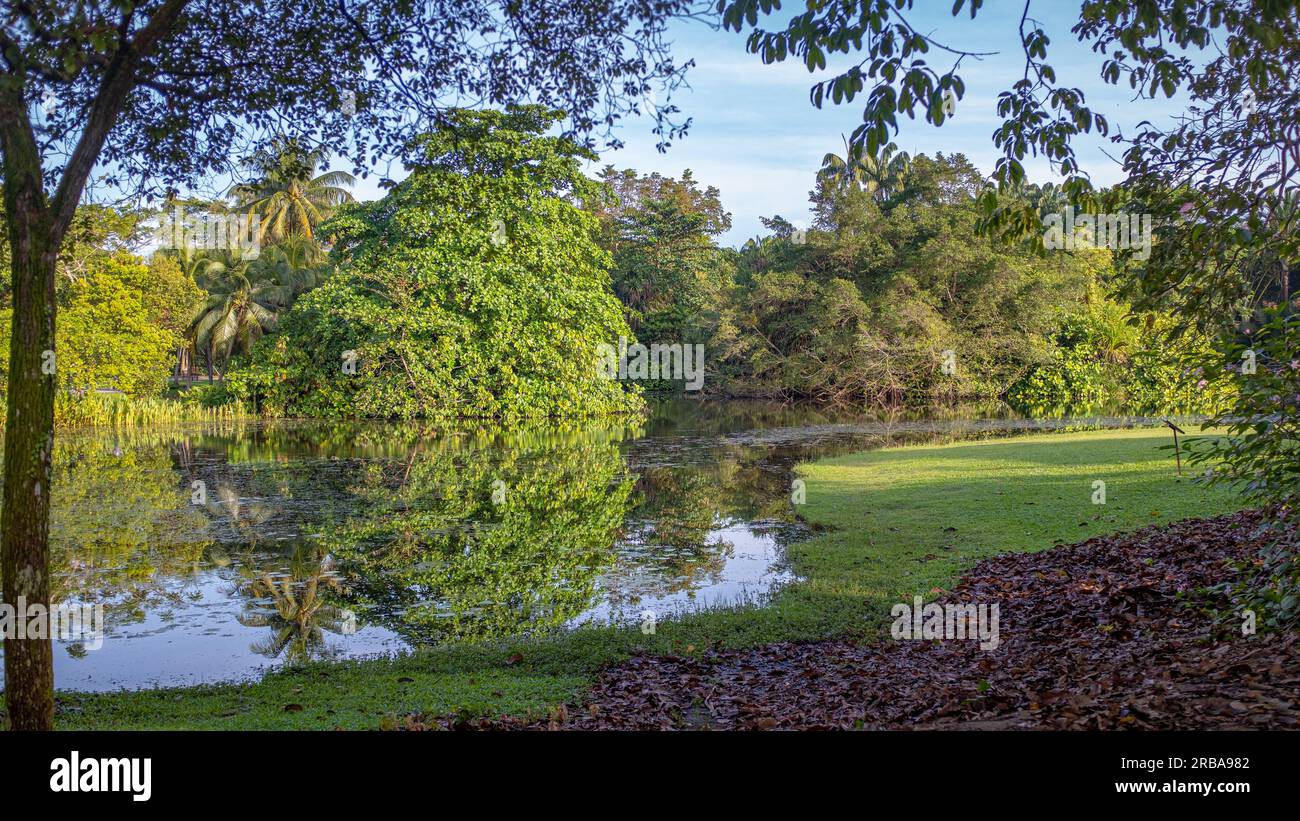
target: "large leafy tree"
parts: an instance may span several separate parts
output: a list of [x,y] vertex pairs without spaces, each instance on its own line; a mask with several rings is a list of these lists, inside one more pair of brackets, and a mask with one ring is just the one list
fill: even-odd
[[184,271],[174,259],[156,254],[145,263],[118,253],[115,258],[121,263],[115,269],[136,292],[151,322],[178,338],[183,335],[196,308],[202,300],[203,292],[191,276]]
[[730,228],[731,216],[723,207],[716,187],[701,188],[688,169],[679,179],[653,174],[641,176],[631,170],[617,171],[607,166],[601,177],[615,193],[615,202],[600,211],[602,245],[613,254],[613,289],[627,309],[631,325],[643,342],[697,342],[694,323],[708,307],[726,274],[714,238]]
[[[95,0],[73,4],[51,0],[7,4],[0,16],[0,146],[3,157],[4,208],[12,276],[13,310],[0,561],[5,601],[49,602],[49,577],[46,569],[54,399],[58,383],[47,364],[55,349],[55,274],[57,261],[91,172],[100,167],[106,188],[156,194],[228,167],[244,141],[263,147],[290,122],[305,146],[348,155],[360,171],[376,157],[401,154],[412,136],[440,123],[450,100],[503,104],[527,98],[569,111],[565,131],[586,136],[632,111],[646,89],[680,83],[684,66],[675,65],[662,35],[668,18],[691,10],[689,0],[563,0],[542,4],[495,0],[289,2],[280,0]],[[10,724],[16,728],[49,728],[53,714],[50,642],[17,640],[6,643],[5,688]],[[656,128],[670,136],[681,133],[667,106],[656,108]]]
[[380,201],[346,207],[326,228],[338,238],[332,252],[340,265],[327,282],[303,298],[285,318],[278,336],[259,347],[249,368],[231,375],[233,393],[265,411],[298,415],[385,417],[470,417],[503,418],[599,415],[634,409],[640,400],[616,381],[599,376],[596,346],[631,336],[608,279],[609,255],[596,244],[597,218],[580,204],[600,201],[606,190],[582,173],[580,161],[595,157],[568,138],[545,135],[561,115],[535,105],[505,111],[455,111],[448,126],[421,139],[422,157],[411,160],[411,175]]
[[[182,340],[176,317],[187,313],[199,295],[199,289],[169,264],[148,265],[128,254],[90,257],[83,272],[62,290],[57,340],[63,353],[59,375],[62,386],[77,395],[105,388],[120,390],[131,396],[156,395],[167,381],[168,363]],[[9,330],[10,308],[0,309],[0,330]],[[0,375],[7,376],[7,352],[0,352]]]
[[[885,209],[864,189],[836,185],[822,175],[812,196],[817,224],[797,243],[789,223],[778,218],[766,221],[776,236],[748,244],[739,253],[737,286],[724,295],[711,348],[718,359],[719,383],[733,392],[856,403],[929,403],[943,398],[990,399],[1002,396],[1032,365],[1047,358],[1059,310],[1080,305],[1089,282],[1098,277],[1087,258],[1062,256],[1044,261],[1025,249],[998,247],[973,230],[979,215],[976,203],[984,178],[963,155],[916,156]],[[955,374],[943,374],[940,361],[944,350],[952,350],[961,362]]]

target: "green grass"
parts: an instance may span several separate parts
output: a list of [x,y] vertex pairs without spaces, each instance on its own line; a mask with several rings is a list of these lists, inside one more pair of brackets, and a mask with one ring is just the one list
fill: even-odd
[[[1238,495],[1224,488],[1206,488],[1176,474],[1172,451],[1159,449],[1173,441],[1166,429],[1133,430],[1041,435],[975,443],[890,449],[835,458],[799,469],[808,487],[808,519],[835,529],[813,541],[795,547],[795,559],[810,569],[808,588],[821,588],[823,596],[897,602],[920,592],[949,587],[967,567],[982,558],[1008,552],[1030,552],[1103,534],[1128,531],[1152,524],[1231,511],[1242,506]],[[1105,482],[1105,504],[1093,504],[1093,482]]]
[[[964,569],[980,558],[1006,552],[1038,550],[1096,535],[1237,509],[1241,503],[1229,490],[1204,488],[1175,473],[1166,430],[1136,430],[1043,435],[954,445],[899,448],[845,456],[799,467],[808,495],[801,513],[824,532],[789,549],[794,568],[803,580],[789,586],[768,606],[711,610],[659,625],[654,636],[632,629],[593,628],[490,647],[447,647],[384,660],[313,664],[247,684],[95,695],[60,692],[60,728],[379,728],[388,716],[412,713],[482,715],[544,715],[552,706],[580,696],[599,666],[625,658],[634,651],[697,653],[710,646],[749,646],[773,641],[876,634],[892,604],[954,583]],[[1093,481],[1106,481],[1106,505],[1093,505]]]

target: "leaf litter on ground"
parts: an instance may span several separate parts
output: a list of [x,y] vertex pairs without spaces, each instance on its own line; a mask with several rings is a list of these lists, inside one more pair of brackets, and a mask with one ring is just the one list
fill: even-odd
[[1210,588],[1235,579],[1238,567],[1258,555],[1260,513],[1249,511],[1207,519],[1189,520],[1091,539],[1034,553],[1000,555],[977,563],[956,587],[931,600],[939,604],[999,604],[999,645],[986,651],[975,640],[882,640],[872,643],[840,640],[774,644],[748,649],[714,649],[690,656],[640,655],[604,669],[582,702],[540,718],[410,717],[412,729],[620,729],[1233,729],[1296,728],[1300,723],[1300,645],[1294,632],[1251,635],[1223,628],[1214,611],[1227,605]]

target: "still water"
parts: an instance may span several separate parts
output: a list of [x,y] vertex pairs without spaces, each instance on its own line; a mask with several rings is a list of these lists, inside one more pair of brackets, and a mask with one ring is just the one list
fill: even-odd
[[1132,423],[1120,417],[1036,422],[1009,415],[870,416],[739,402],[656,404],[647,418],[626,426],[595,425],[511,430],[481,430],[381,424],[259,423],[216,428],[61,435],[57,445],[51,533],[55,601],[104,605],[107,631],[98,649],[79,642],[55,642],[55,686],[72,690],[105,690],[237,680],[308,659],[354,658],[449,642],[481,641],[595,623],[639,621],[647,610],[660,619],[701,607],[761,602],[794,577],[784,560],[785,546],[807,534],[791,501],[791,466],[802,460],[886,445],[999,435],[1016,430]]

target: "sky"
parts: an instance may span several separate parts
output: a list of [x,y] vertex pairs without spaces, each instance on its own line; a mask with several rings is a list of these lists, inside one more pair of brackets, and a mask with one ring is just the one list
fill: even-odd
[[[720,240],[732,246],[765,232],[759,218],[779,214],[792,221],[811,221],[807,197],[826,152],[843,153],[842,139],[860,123],[865,96],[850,104],[816,109],[809,100],[809,90],[816,78],[827,79],[862,58],[845,55],[814,76],[798,61],[767,65],[745,50],[745,34],[715,31],[701,23],[684,23],[675,30],[674,50],[679,59],[694,58],[697,66],[687,76],[692,88],[679,91],[671,101],[693,120],[690,134],[660,155],[649,122],[633,120],[618,132],[627,145],[622,150],[602,152],[602,162],[646,172],[676,175],[689,167],[702,185],[716,186],[733,218],[733,229]],[[900,132],[893,140],[908,153],[962,152],[987,175],[1000,155],[991,136],[999,123],[995,99],[1023,75],[1024,62],[1017,29],[1024,4],[1018,0],[989,0],[973,22],[966,13],[951,17],[952,0],[919,0],[922,9],[908,16],[913,25],[939,42],[963,50],[999,53],[977,61],[966,57],[959,72],[968,87],[952,118],[939,129],[921,120],[900,119]],[[1068,31],[1077,20],[1078,4],[1059,0],[1037,0],[1031,9],[1053,41],[1048,56],[1061,82],[1082,88],[1089,103],[1129,134],[1142,119],[1160,122],[1182,107],[1181,101],[1134,101],[1131,88],[1107,86],[1099,76],[1102,61]],[[1123,178],[1118,159],[1123,147],[1096,138],[1083,140],[1076,146],[1083,167],[1098,184],[1112,184]],[[1043,183],[1055,178],[1047,162],[1030,158],[1025,163],[1032,181]],[[940,73],[951,66],[952,55],[931,51],[932,63]]]
[[[815,109],[809,100],[808,90],[817,79],[828,79],[862,57],[845,54],[814,76],[798,61],[766,65],[745,50],[745,35],[715,30],[699,21],[681,21],[669,31],[677,61],[696,60],[687,77],[690,86],[656,102],[676,105],[693,123],[687,135],[659,154],[651,118],[631,118],[615,132],[625,145],[621,150],[608,150],[587,170],[594,176],[604,164],[676,176],[689,167],[701,185],[718,187],[724,205],[732,214],[733,228],[719,240],[733,247],[765,232],[759,218],[778,214],[797,224],[812,222],[807,198],[825,153],[843,153],[842,137],[859,125],[865,97],[852,104]],[[977,60],[967,56],[959,70],[967,89],[952,118],[939,129],[921,120],[900,119],[901,131],[893,140],[908,153],[962,152],[985,174],[991,173],[999,153],[993,143],[997,95],[1023,76],[1024,62],[1017,29],[1024,4],[1018,0],[988,0],[973,22],[966,12],[953,18],[951,0],[918,0],[919,9],[908,14],[913,25],[939,42],[962,50],[995,53]],[[1183,108],[1183,100],[1137,101],[1127,84],[1117,88],[1100,81],[1101,57],[1076,41],[1069,28],[1077,21],[1078,4],[1061,0],[1036,0],[1030,14],[1040,20],[1051,39],[1048,62],[1056,68],[1060,82],[1083,89],[1088,103],[1127,134],[1144,118],[1160,123]],[[1100,186],[1120,181],[1122,147],[1094,137],[1081,139],[1075,144],[1082,166]],[[1042,183],[1057,179],[1045,161],[1028,157],[1025,165],[1031,181]],[[361,200],[383,196],[374,176],[360,182],[354,192]],[[950,67],[953,56],[934,49],[930,56],[940,74]]]

